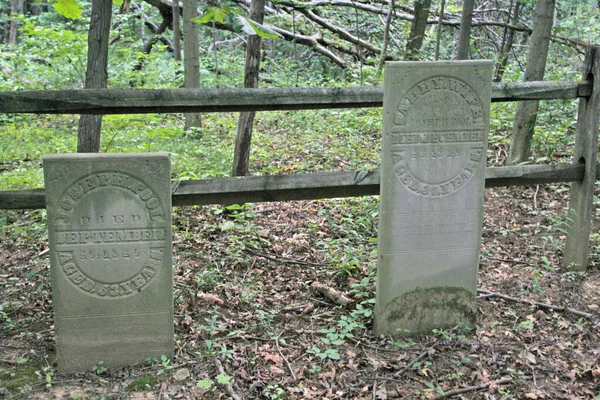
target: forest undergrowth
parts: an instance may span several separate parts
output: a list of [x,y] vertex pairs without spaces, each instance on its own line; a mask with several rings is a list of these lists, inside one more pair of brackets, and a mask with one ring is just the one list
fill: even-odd
[[56,375],[47,239],[43,227],[35,221],[39,212],[11,213],[12,222],[5,228],[0,252],[2,294],[0,316],[3,329],[0,352],[0,396],[7,398],[203,398],[333,399],[440,398],[453,395],[466,399],[595,399],[600,389],[600,317],[598,307],[600,300],[600,254],[593,254],[593,267],[586,273],[568,272],[559,266],[563,241],[561,217],[568,192],[561,187],[494,189],[486,191],[486,211],[480,261],[477,328],[471,331],[462,326],[402,340],[376,336],[372,330],[376,252],[377,198],[261,204],[228,210],[218,207],[186,207],[173,210],[176,352],[175,360],[149,360],[149,364],[114,370],[104,368],[102,359],[87,374]]
[[[148,360],[148,364],[119,369],[107,369],[101,359],[86,374],[57,375],[45,211],[3,211],[0,271],[0,397],[9,398],[217,399],[222,398],[313,399],[457,398],[470,399],[596,399],[600,390],[600,239],[598,214],[593,217],[591,268],[585,273],[569,272],[561,264],[569,186],[557,185],[487,189],[479,272],[477,329],[457,327],[411,338],[397,339],[375,336],[372,329],[379,197],[222,206],[184,207],[173,209],[173,254],[176,346],[174,359]],[[254,174],[275,174],[330,170],[379,169],[380,110],[282,113],[260,113],[252,164]],[[236,122],[232,114],[205,118],[205,131],[179,132],[167,126],[179,117],[170,115],[165,123],[153,116],[108,118],[102,148],[109,152],[172,150],[174,179],[199,178],[228,175],[231,135]],[[41,187],[40,156],[59,144],[62,152],[74,145],[74,131],[63,116],[34,122],[22,118],[11,122],[24,128],[13,132],[2,161],[2,181],[9,188]],[[551,147],[536,146],[535,159],[567,163],[573,134],[567,127],[565,136]],[[505,155],[500,124],[493,121],[487,164],[500,166]],[[36,141],[24,133],[26,129],[41,132]]]

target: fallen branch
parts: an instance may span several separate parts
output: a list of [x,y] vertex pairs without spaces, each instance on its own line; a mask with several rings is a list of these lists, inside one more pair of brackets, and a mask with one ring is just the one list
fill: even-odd
[[592,314],[566,307],[543,303],[536,302],[531,300],[521,299],[498,293],[483,289],[478,289],[477,292],[484,295],[483,298],[490,298],[494,297],[510,301],[526,304],[532,305],[537,307],[549,309],[557,311],[564,311],[569,312],[573,314],[587,318],[591,318],[594,316]]
[[[232,386],[231,381],[225,385],[225,387],[230,397],[235,400],[240,400],[242,399],[239,395],[235,393]],[[218,358],[215,358],[215,362],[219,371],[222,375],[227,375],[227,374],[221,362]]]
[[437,400],[455,396],[455,395],[477,391],[485,389],[493,385],[499,385],[507,383],[512,381],[512,378],[503,378],[503,379],[475,386],[472,386],[460,389],[451,390],[446,392],[442,395],[437,395],[430,398],[430,400]]
[[294,264],[310,266],[326,266],[331,263],[316,263],[300,260],[290,258],[278,255],[272,255],[264,253],[258,252],[247,247],[244,251],[245,251],[256,256],[268,259],[272,261]]
[[279,337],[284,333],[283,329],[278,336],[275,339],[276,346],[279,354],[285,362],[295,382],[296,380],[297,382],[297,378],[295,374],[293,369],[288,360],[283,354],[280,347],[279,342]]
[[0,359],[0,363],[3,363],[11,365],[17,365],[21,364],[19,362],[5,359]]
[[349,42],[358,45],[375,53],[380,53],[381,49],[373,44],[358,37],[353,35],[346,30],[340,27],[333,24],[326,19],[321,17],[310,10],[310,9],[301,8],[297,9],[308,19],[314,22]]
[[396,383],[401,384],[406,384],[406,382],[397,379],[381,377],[377,377],[373,378],[369,377],[364,377],[366,378],[361,378],[368,381],[375,381],[375,384],[373,385],[376,385],[377,381],[387,381]]
[[529,263],[528,261],[524,261],[506,258],[493,258],[489,256],[484,255],[482,256],[492,261],[499,261],[504,262],[511,263],[515,265],[528,265]]
[[399,348],[393,349],[381,347],[380,347],[368,344],[355,338],[349,337],[348,339],[353,342],[360,346],[368,348],[376,351],[389,352],[400,352],[404,350]]
[[335,289],[321,284],[317,282],[312,282],[311,288],[317,292],[320,293],[330,300],[336,304],[344,307],[352,303],[352,300],[346,297],[344,293]]

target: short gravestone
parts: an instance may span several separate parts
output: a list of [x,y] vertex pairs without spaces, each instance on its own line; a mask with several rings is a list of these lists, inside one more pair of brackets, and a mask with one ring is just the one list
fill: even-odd
[[375,314],[375,332],[387,335],[406,335],[431,332],[435,328],[451,327],[461,323],[473,327],[476,319],[476,289],[483,206],[487,140],[491,91],[491,61],[458,61],[454,62],[394,62],[386,64],[384,99],[384,133],[382,151],[381,205],[379,224],[377,286]]
[[85,154],[49,155],[44,157],[45,193],[47,203],[54,316],[59,372],[83,372],[102,362],[105,367],[117,367],[143,362],[149,358],[173,355],[174,339],[171,254],[171,216],[170,163],[168,153],[149,154]]

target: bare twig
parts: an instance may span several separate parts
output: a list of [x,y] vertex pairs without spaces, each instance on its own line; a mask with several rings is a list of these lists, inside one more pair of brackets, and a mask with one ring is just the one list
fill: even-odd
[[348,339],[353,342],[362,347],[365,347],[373,350],[385,352],[397,352],[402,351],[402,350],[398,348],[394,349],[390,349],[376,346],[365,343],[357,339],[350,337]]
[[420,354],[414,359],[396,373],[396,375],[401,375],[409,369],[417,362],[418,362],[426,356],[432,351],[435,349],[433,347],[427,350],[426,350]]
[[526,265],[530,262],[518,260],[506,258],[493,258],[489,256],[484,255],[482,256],[492,261],[500,261],[515,264],[515,265],[519,264]]
[[[231,382],[230,382],[225,385],[225,387],[230,397],[235,400],[241,400],[240,396],[234,392]],[[227,375],[223,366],[221,362],[218,358],[215,358],[215,362],[220,373],[224,375]]]
[[288,360],[283,354],[280,347],[279,342],[279,337],[284,333],[283,329],[275,339],[276,346],[279,354],[285,362],[295,382],[296,380],[297,382],[297,378],[291,365]]
[[437,400],[455,396],[456,395],[486,389],[493,385],[498,385],[507,383],[512,381],[512,378],[504,378],[499,380],[483,384],[468,387],[460,389],[451,390],[446,392],[442,395],[437,395],[430,398],[430,400]]
[[16,365],[20,364],[19,362],[5,359],[0,359],[0,363],[3,363],[11,365]]
[[483,289],[478,289],[477,292],[481,294],[485,295],[485,298],[489,298],[494,297],[510,301],[526,304],[532,305],[537,307],[549,309],[557,311],[564,311],[569,312],[573,314],[587,318],[591,318],[594,316],[592,314],[566,307],[549,304],[541,303],[529,300],[517,298]]
[[534,205],[534,211],[535,209],[537,212],[538,207],[537,202],[537,196],[539,191],[540,185],[536,185],[536,189],[534,193],[533,199]]
[[400,384],[406,384],[406,382],[397,379],[381,377],[377,377],[373,378],[369,377],[364,377],[366,378],[361,378],[368,381],[372,380],[373,382],[374,380],[376,385],[377,381],[387,381],[394,382]]
[[277,262],[294,264],[310,266],[320,266],[318,267],[326,266],[330,264],[329,262],[325,263],[316,263],[300,260],[294,259],[287,257],[278,255],[274,255],[258,252],[254,250],[249,248],[245,248],[244,251],[259,257],[265,258]]

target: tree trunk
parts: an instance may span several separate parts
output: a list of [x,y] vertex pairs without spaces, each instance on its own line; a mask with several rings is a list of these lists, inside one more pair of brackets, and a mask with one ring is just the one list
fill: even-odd
[[431,4],[431,0],[414,0],[414,18],[411,24],[411,28],[406,47],[405,60],[419,60],[422,46],[427,25],[427,21]]
[[173,16],[172,20],[173,32],[173,39],[174,57],[175,61],[181,61],[181,41],[180,18],[180,13],[179,0],[175,0],[173,3]]
[[10,26],[8,44],[11,46],[17,46],[18,28],[19,22],[18,15],[20,9],[22,12],[22,0],[11,0],[10,5]]
[[[506,28],[508,29],[506,39],[502,48],[502,53],[500,58],[496,66],[496,70],[494,80],[494,82],[501,82],[504,73],[508,62],[508,58],[513,46],[515,30],[508,27]],[[516,25],[518,22],[521,3],[520,1],[517,1],[514,8],[510,22],[511,25]]]
[[[251,144],[253,124],[255,112],[242,112],[239,117],[237,133],[234,154],[232,176],[244,176],[248,174],[249,159]],[[244,84],[244,88],[257,88],[259,75],[261,43],[261,37],[257,35],[249,35],[247,40],[246,57]],[[252,0],[249,17],[252,20],[262,24],[264,19],[265,7],[265,0]]]
[[[199,48],[198,25],[190,20],[198,16],[198,0],[183,0],[183,26],[184,48],[184,88],[200,88],[200,71]],[[185,129],[187,130],[193,127],[202,127],[201,113],[187,113],[185,116]]]
[[388,13],[386,19],[383,39],[382,48],[378,65],[376,73],[376,77],[380,77],[385,61],[388,46],[389,42],[391,22],[392,22],[394,10],[394,0],[390,0],[390,4]]
[[464,0],[460,26],[459,33],[456,56],[456,60],[464,60],[469,58],[470,52],[470,41],[471,29],[473,14],[474,0]]
[[[88,36],[88,53],[85,89],[105,89],[107,86],[108,74],[107,76],[108,46],[110,27],[112,12],[112,2],[104,0],[92,0],[92,6],[90,24],[90,28]],[[78,144],[77,151],[81,153],[99,152],[100,144],[100,137],[102,121],[102,115],[94,115],[84,114],[80,116],[78,134]]]
[[439,15],[439,23],[437,29],[436,45],[435,50],[435,61],[439,60],[440,48],[442,30],[444,13],[446,0],[441,0],[440,10]]
[[[538,0],[536,5],[534,17],[534,26],[529,45],[530,46],[527,58],[527,64],[525,74],[525,81],[534,81],[543,80],[549,44],[553,23],[553,16],[555,5],[555,0]],[[531,142],[534,131],[538,109],[539,101],[527,101],[518,103],[513,126],[510,149],[507,161],[507,165],[515,165],[525,161],[529,158],[531,151]]]

